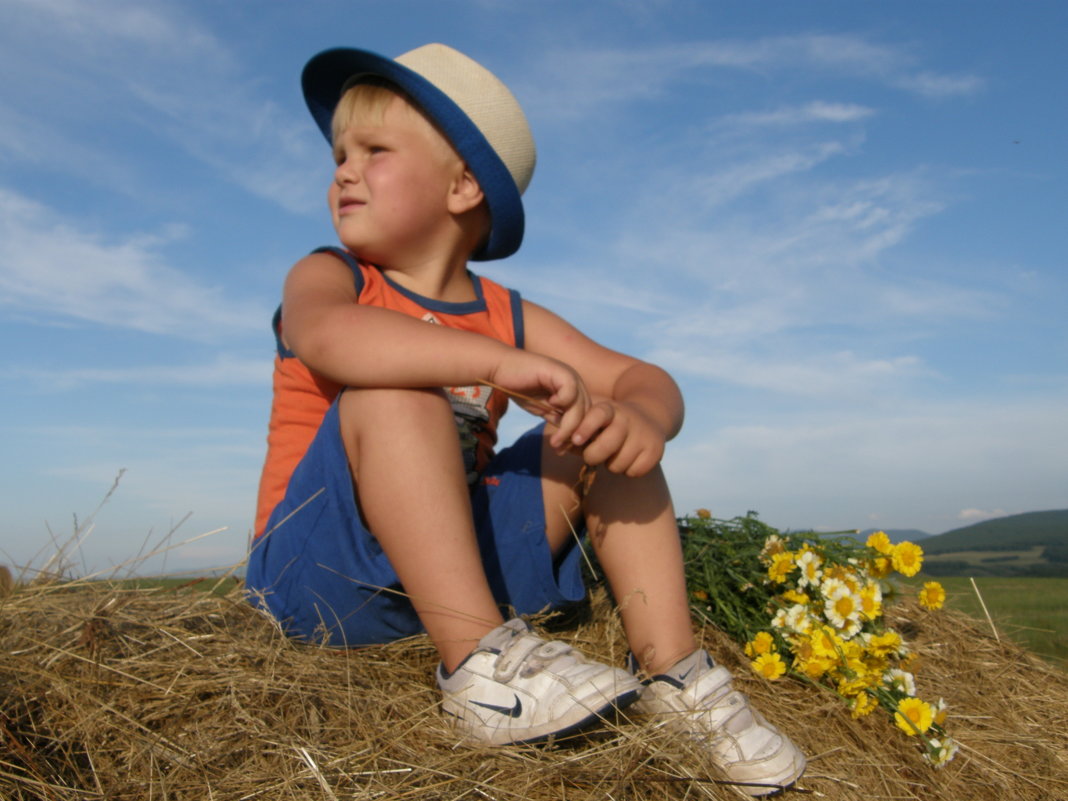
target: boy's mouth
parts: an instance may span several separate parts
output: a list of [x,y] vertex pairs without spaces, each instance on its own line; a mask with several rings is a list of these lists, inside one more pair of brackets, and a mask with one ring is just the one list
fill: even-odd
[[339,199],[337,206],[338,214],[341,215],[354,211],[366,205],[366,201],[354,198],[346,198],[344,197]]

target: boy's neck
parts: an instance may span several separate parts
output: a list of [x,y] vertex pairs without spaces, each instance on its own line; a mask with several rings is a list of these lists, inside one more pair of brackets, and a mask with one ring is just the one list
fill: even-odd
[[402,265],[377,265],[384,275],[400,286],[423,297],[446,302],[468,302],[477,299],[473,283],[467,269],[467,262],[464,258],[442,262],[432,261]]

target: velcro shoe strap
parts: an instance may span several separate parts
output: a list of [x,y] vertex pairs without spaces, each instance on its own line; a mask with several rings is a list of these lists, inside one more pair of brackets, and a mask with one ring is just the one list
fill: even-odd
[[502,650],[498,657],[494,670],[493,676],[496,681],[507,683],[513,678],[530,654],[547,643],[539,637],[531,633],[523,633],[511,640]]
[[718,696],[725,695],[732,690],[732,674],[723,666],[717,665],[699,675],[693,683],[686,686],[682,690],[691,705],[696,708],[713,703]]
[[521,672],[522,677],[528,677],[536,674],[562,656],[570,653],[573,649],[568,644],[558,641],[548,641],[541,645],[530,654],[523,664]]

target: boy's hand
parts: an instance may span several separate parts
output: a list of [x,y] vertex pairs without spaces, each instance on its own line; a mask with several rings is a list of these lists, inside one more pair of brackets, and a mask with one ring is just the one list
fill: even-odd
[[591,406],[589,394],[584,382],[575,370],[568,365],[555,359],[521,350],[514,350],[493,371],[491,381],[509,394],[514,402],[529,413],[542,418],[554,428],[549,437],[550,445],[557,450],[567,450],[578,427],[587,416]]
[[605,399],[594,403],[569,438],[569,443],[581,450],[584,461],[591,466],[604,464],[610,472],[635,477],[644,475],[656,466],[664,456],[666,436],[652,419],[645,414],[638,404]]

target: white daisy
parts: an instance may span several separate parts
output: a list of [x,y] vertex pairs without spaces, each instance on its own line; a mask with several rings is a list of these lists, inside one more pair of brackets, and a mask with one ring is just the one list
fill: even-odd
[[823,598],[827,599],[840,588],[844,588],[848,593],[849,589],[848,584],[837,578],[830,577],[822,580],[819,586],[819,591]]
[[[855,623],[859,623],[861,611],[861,599],[852,593],[844,583],[839,582],[838,586],[831,587],[831,593],[825,594],[824,613],[827,620],[838,629],[845,629]],[[828,581],[825,585],[832,583]]]
[[818,587],[823,574],[822,569],[822,561],[818,555],[812,551],[805,551],[797,560],[797,565],[800,570],[800,577],[798,581],[798,585],[803,588],[809,586]]
[[896,668],[892,668],[883,674],[883,683],[893,689],[897,689],[909,696],[916,696],[916,687],[914,677],[912,673]]
[[793,631],[797,633],[804,634],[812,629],[812,623],[808,608],[801,604],[795,604],[786,609],[785,621],[785,625]]
[[942,767],[956,756],[959,749],[958,743],[950,737],[946,736],[942,740],[932,739],[930,745],[938,751],[935,756],[930,758],[934,767]]

